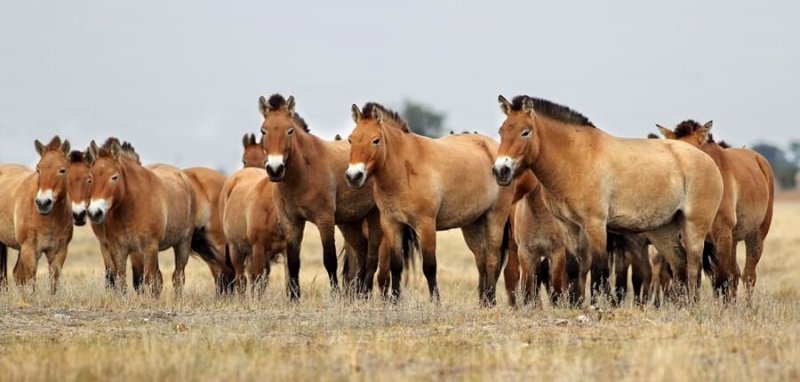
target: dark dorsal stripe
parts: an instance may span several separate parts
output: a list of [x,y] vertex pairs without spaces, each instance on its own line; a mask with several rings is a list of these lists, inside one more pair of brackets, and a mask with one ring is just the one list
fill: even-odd
[[512,100],[511,111],[522,111],[523,103],[526,99],[530,99],[533,103],[535,113],[542,115],[560,122],[582,126],[595,127],[589,119],[578,112],[568,107],[543,99],[531,97],[525,95],[521,95],[516,97]]

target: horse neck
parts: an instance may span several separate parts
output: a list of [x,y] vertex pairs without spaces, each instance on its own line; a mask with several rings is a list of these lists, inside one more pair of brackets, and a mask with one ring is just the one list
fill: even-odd
[[384,144],[386,148],[386,154],[381,167],[374,175],[375,182],[375,186],[384,191],[388,191],[397,190],[402,184],[400,180],[406,178],[402,175],[406,173],[405,165],[409,161],[408,157],[409,155],[408,150],[415,145],[416,142],[412,134],[403,132],[393,127],[384,128]]
[[136,210],[135,202],[137,197],[142,197],[145,195],[153,195],[154,190],[148,189],[143,189],[149,186],[143,186],[143,182],[152,175],[154,177],[152,171],[137,163],[132,160],[121,158],[120,171],[122,175],[121,180],[121,187],[124,193],[120,196],[120,200],[114,202],[117,215],[123,217],[127,216],[129,212]]
[[278,183],[279,188],[286,188],[295,189],[307,185],[307,177],[314,176],[310,174],[319,170],[324,163],[319,159],[325,156],[325,142],[312,134],[304,131],[297,131],[294,136],[295,142],[292,142],[284,180]]
[[544,117],[536,116],[536,141],[538,145],[538,153],[530,165],[541,184],[548,192],[556,194],[567,192],[566,188],[570,186],[570,179],[586,171],[580,166],[593,160],[591,153],[586,151],[585,139],[590,139],[590,134],[582,134],[584,129],[595,129],[594,127],[578,126],[563,123]]

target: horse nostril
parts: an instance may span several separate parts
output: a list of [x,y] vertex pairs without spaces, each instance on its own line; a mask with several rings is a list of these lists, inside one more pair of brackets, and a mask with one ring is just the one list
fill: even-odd
[[49,207],[52,203],[52,200],[50,199],[43,199],[45,200],[40,199],[36,199],[35,202],[38,207],[43,208]]
[[364,177],[363,172],[358,172],[354,173],[346,173],[346,176],[348,180],[352,183],[358,183]]

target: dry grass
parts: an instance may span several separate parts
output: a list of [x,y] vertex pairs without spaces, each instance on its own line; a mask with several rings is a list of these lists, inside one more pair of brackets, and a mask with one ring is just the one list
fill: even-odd
[[[39,266],[39,289],[33,294],[12,288],[0,295],[0,364],[4,380],[81,380],[132,379],[145,380],[362,379],[463,379],[504,378],[662,380],[800,380],[800,259],[796,255],[800,246],[800,202],[780,201],[777,206],[773,227],[759,270],[758,293],[753,308],[741,303],[727,307],[713,302],[707,289],[700,305],[692,308],[584,310],[542,308],[513,310],[506,307],[504,295],[497,309],[478,310],[475,267],[458,231],[439,234],[439,277],[443,303],[436,305],[427,302],[425,281],[417,269],[403,300],[397,307],[377,300],[349,303],[330,298],[316,233],[313,228],[307,233],[301,275],[303,302],[291,305],[283,295],[283,266],[276,266],[265,298],[214,298],[208,269],[199,261],[190,261],[185,296],[176,299],[168,285],[161,299],[112,294],[103,289],[101,260],[91,231],[81,228],[74,239],[60,291],[53,297],[46,292],[46,265]],[[168,281],[172,269],[171,254],[162,254],[162,268]]]

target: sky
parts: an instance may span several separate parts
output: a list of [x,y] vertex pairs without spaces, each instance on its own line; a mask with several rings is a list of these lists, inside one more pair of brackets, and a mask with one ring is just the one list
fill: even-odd
[[132,142],[146,163],[164,162],[182,166],[202,165],[231,170],[240,166],[242,134],[259,131],[262,119],[257,110],[257,97],[277,93],[296,96],[297,110],[309,123],[312,132],[326,139],[351,132],[350,105],[373,101],[397,108],[408,98],[447,113],[446,129],[478,131],[494,137],[503,117],[496,102],[498,95],[528,94],[566,105],[589,117],[600,128],[618,136],[643,137],[655,130],[655,123],[673,126],[685,119],[714,120],[714,136],[737,145],[767,141],[783,146],[800,137],[795,121],[800,99],[800,3],[794,1],[672,1],[668,2],[616,1],[317,1],[17,1],[3,0],[0,9],[0,162],[36,163],[33,141],[60,135],[79,148],[113,135]]

